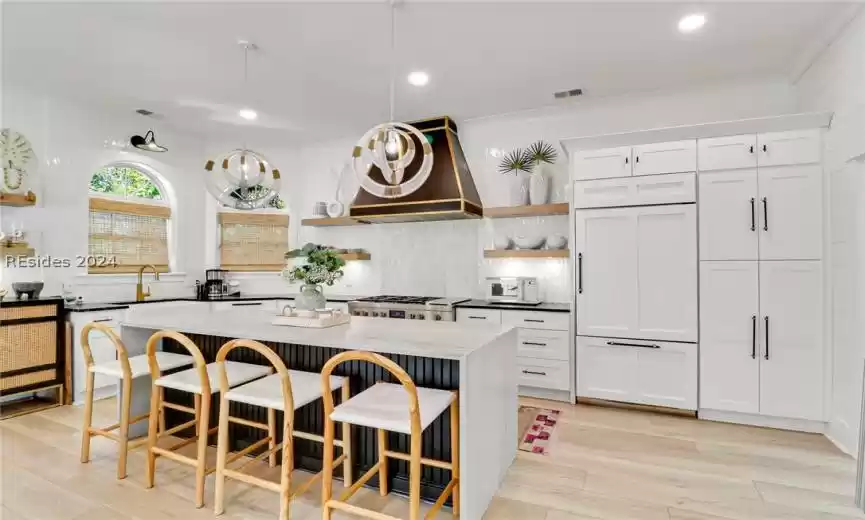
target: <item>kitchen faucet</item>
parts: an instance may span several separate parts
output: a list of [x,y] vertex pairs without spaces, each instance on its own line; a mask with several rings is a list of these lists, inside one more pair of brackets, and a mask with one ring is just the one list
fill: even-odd
[[149,264],[141,267],[138,271],[138,275],[136,289],[136,301],[140,302],[145,300],[145,298],[151,296],[149,285],[147,291],[144,290],[143,281],[143,275],[145,270],[149,268],[152,270],[155,276],[155,280],[159,281],[159,273],[153,265]]

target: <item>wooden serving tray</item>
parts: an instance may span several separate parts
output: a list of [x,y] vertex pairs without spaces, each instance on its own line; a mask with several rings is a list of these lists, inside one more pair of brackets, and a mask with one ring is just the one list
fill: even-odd
[[343,314],[321,318],[315,318],[288,316],[277,316],[270,322],[274,325],[313,328],[325,328],[337,326],[349,323],[351,318],[349,314]]

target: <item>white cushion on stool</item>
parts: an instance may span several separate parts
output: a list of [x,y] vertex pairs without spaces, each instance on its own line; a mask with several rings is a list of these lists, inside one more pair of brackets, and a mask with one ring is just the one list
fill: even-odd
[[[162,371],[188,366],[193,364],[194,360],[192,356],[166,352],[157,352],[156,357],[158,361],[159,367]],[[115,360],[91,366],[89,370],[94,373],[98,373],[119,378],[123,377],[121,365],[119,360]],[[129,358],[130,369],[132,377],[135,378],[150,373],[148,359],[148,355],[140,355]]]
[[[265,376],[271,373],[270,367],[261,365],[230,361],[224,361],[230,388]],[[161,377],[155,381],[155,385],[198,394],[202,394],[201,382],[197,368],[187,370]],[[217,363],[209,363],[206,367],[211,393],[217,393],[220,389],[220,375]]]
[[[284,401],[282,393],[281,376],[274,374],[262,379],[234,388],[224,395],[229,400],[284,411]],[[322,397],[323,393],[320,374],[308,372],[288,370],[295,410],[313,401]],[[330,376],[330,385],[333,391],[344,386],[342,377]]]
[[[403,385],[380,382],[336,407],[330,417],[335,421],[342,422],[401,433],[410,434],[411,430],[409,403],[409,396]],[[421,427],[422,431],[450,406],[455,397],[452,391],[417,387]]]

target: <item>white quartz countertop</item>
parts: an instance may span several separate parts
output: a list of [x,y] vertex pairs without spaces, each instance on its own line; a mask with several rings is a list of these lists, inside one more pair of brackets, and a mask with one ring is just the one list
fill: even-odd
[[164,329],[187,333],[285,343],[291,343],[334,348],[447,359],[460,359],[492,342],[512,328],[487,324],[465,324],[453,322],[426,322],[353,316],[349,324],[324,329],[278,326],[271,323],[276,316],[274,309],[248,308],[235,308],[224,310],[213,310],[208,306],[189,306],[142,309],[128,315],[122,326],[159,330]]

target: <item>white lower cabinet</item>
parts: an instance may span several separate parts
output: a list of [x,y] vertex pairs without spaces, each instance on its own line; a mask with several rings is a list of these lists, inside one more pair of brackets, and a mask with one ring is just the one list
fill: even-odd
[[577,379],[577,396],[691,410],[697,409],[697,354],[698,348],[696,344],[608,338],[577,337],[578,370]]
[[[81,330],[87,323],[96,322],[109,327],[119,335],[120,331],[120,324],[127,313],[127,309],[105,311],[83,312],[71,312],[69,318],[72,328],[72,383],[73,403],[77,405],[83,403],[87,371],[81,343]],[[92,331],[89,336],[89,343],[95,364],[116,360],[116,350],[111,340],[99,331]],[[97,399],[113,396],[116,392],[117,378],[97,374],[94,379],[94,394]]]
[[783,418],[822,421],[824,389],[822,267],[820,261],[762,261],[758,262],[701,262],[701,324],[700,407],[704,409],[753,414]]
[[550,360],[519,357],[517,363],[519,374],[519,385],[551,390],[568,391],[570,388],[570,370],[568,362]]

